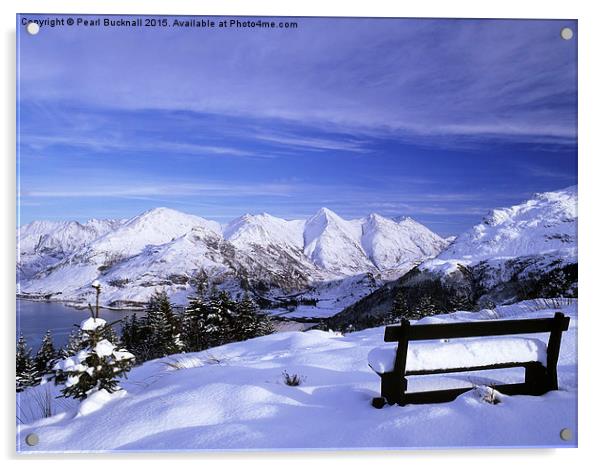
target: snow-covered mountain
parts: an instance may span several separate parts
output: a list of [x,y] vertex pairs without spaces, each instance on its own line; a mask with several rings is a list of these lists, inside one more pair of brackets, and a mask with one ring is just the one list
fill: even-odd
[[372,262],[381,270],[396,270],[400,264],[405,264],[409,262],[419,263],[426,257],[436,256],[448,243],[421,224],[410,218],[404,218],[398,222],[372,213],[363,225],[362,245]]
[[375,267],[370,261],[368,256],[362,248],[362,228],[363,220],[356,220],[346,221],[327,208],[321,208],[314,216],[306,221],[304,235],[304,252],[318,267],[347,276],[358,272],[371,270]]
[[415,314],[452,311],[461,308],[477,308],[495,304],[503,304],[536,297],[577,296],[577,186],[561,190],[537,194],[519,205],[492,210],[481,222],[459,236],[436,256],[426,260],[395,282],[389,283],[330,319],[329,325],[333,327],[357,326],[364,327],[380,320],[391,312],[395,297],[403,297],[408,313]]
[[[478,224],[468,231],[457,237],[451,245],[437,256],[437,261],[432,263],[457,261],[464,264],[473,264],[483,260],[495,258],[514,257],[557,252],[561,253],[563,257],[568,256],[576,257],[577,235],[577,185],[563,190],[536,194],[533,198],[522,203],[508,208],[494,209]],[[423,268],[431,268],[428,262]]]
[[297,305],[317,305],[324,298],[320,315],[332,314],[373,290],[384,281],[400,277],[418,263],[436,255],[447,245],[446,241],[411,219],[396,221],[374,214],[362,219],[346,220],[324,207],[307,220],[286,220],[266,214],[241,216],[223,227],[216,222],[165,208],[155,208],[128,220],[79,223],[72,222],[60,223],[35,222],[22,227],[16,232],[20,253],[17,268],[20,294],[27,297],[44,297],[81,303],[88,302],[92,293],[88,284],[97,279],[103,284],[102,303],[116,307],[140,305],[158,288],[164,288],[176,303],[184,303],[199,275],[208,277],[210,282],[234,293],[248,292],[288,312]]
[[17,229],[17,243],[19,254],[17,268],[21,270],[21,274],[26,277],[36,273],[59,261],[102,236],[116,229],[123,224],[126,220],[102,220],[92,219],[83,224],[75,221],[56,222],[46,221],[35,221]]

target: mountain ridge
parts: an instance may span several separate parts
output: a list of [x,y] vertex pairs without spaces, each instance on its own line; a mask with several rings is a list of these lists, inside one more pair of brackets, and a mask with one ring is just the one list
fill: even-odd
[[[103,285],[102,299],[106,305],[118,306],[140,304],[157,288],[165,288],[176,303],[185,303],[186,297],[193,290],[197,275],[208,276],[220,287],[237,294],[250,293],[263,300],[302,295],[307,302],[318,302],[325,294],[331,307],[340,308],[373,289],[377,283],[402,275],[420,261],[441,250],[447,244],[442,238],[418,223],[407,229],[390,219],[373,214],[361,219],[346,220],[326,208],[321,209],[313,216],[305,220],[287,220],[264,213],[257,215],[244,215],[223,226],[204,218],[161,207],[148,210],[125,221],[104,221],[111,229],[101,230],[64,250],[59,235],[52,249],[42,252],[36,249],[35,237],[44,238],[51,226],[36,222],[21,227],[17,233],[21,249],[17,267],[18,287],[22,296],[54,298],[83,304],[91,298],[89,283],[98,279]],[[394,244],[398,251],[386,261],[375,261],[363,250],[365,231],[377,236],[366,241],[379,251],[390,247],[380,247],[380,243],[391,239],[391,232],[378,236],[380,226],[393,227],[394,234],[405,237]],[[349,290],[342,293],[346,300],[330,296],[346,284]],[[378,227],[364,227],[373,219],[379,219]],[[26,243],[21,243],[21,236],[27,232]]]

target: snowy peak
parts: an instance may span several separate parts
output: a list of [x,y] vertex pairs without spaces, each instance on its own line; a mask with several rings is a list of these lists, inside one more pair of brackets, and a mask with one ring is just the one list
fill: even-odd
[[120,225],[122,221],[106,220],[90,220],[83,224],[76,221],[57,222],[47,221],[36,221],[20,227],[17,232],[21,250],[30,252],[35,251],[40,252],[54,250],[62,252],[67,252],[75,249],[110,231]]
[[456,238],[453,244],[437,258],[442,259],[455,259],[467,261],[479,261],[484,259],[502,257],[515,257],[549,252],[558,250],[575,249],[577,245],[577,209],[578,199],[576,186],[561,190],[537,194],[531,199],[511,207],[494,209],[485,217],[481,223]]
[[304,249],[305,255],[321,268],[344,275],[349,275],[359,271],[370,271],[373,267],[361,246],[362,225],[360,220],[346,221],[330,210],[322,208],[306,222],[304,234]]
[[217,233],[221,233],[221,227],[218,222],[207,220],[201,217],[180,212],[179,211],[163,207],[159,207],[147,211],[130,219],[126,224],[127,227],[139,230],[144,230],[151,229],[155,230],[163,228],[165,231],[169,230],[181,232],[190,229],[196,225],[200,225]]
[[306,221],[304,236],[306,246],[312,243],[318,237],[327,232],[338,232],[341,236],[346,236],[354,241],[358,241],[361,236],[361,222],[357,220],[346,221],[341,217],[331,210],[323,207],[314,215]]
[[148,245],[160,245],[171,241],[183,235],[198,226],[221,235],[221,226],[216,222],[207,220],[203,218],[166,208],[155,208],[132,218],[119,228],[96,240],[90,247],[96,252],[106,252],[117,253],[124,256],[131,256],[139,253]]
[[266,213],[258,215],[253,215],[247,214],[234,220],[225,227],[224,232],[224,238],[237,246],[266,245],[271,245],[287,246],[301,250],[303,249],[303,229],[304,221],[296,220],[289,221],[272,216]]
[[408,217],[398,222],[376,214],[370,214],[363,226],[362,246],[371,260],[381,271],[406,269],[427,258],[437,255],[448,243],[424,226]]

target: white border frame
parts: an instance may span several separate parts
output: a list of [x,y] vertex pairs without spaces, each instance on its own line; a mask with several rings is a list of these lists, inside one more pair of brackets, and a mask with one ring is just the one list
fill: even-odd
[[[516,463],[550,467],[587,465],[590,457],[597,455],[598,437],[598,418],[602,404],[599,397],[601,369],[595,355],[601,351],[592,345],[600,339],[602,310],[597,310],[596,289],[602,259],[596,245],[600,243],[600,210],[598,200],[602,199],[600,175],[602,153],[599,124],[594,113],[602,108],[600,97],[601,70],[602,18],[596,14],[595,1],[542,1],[508,0],[493,2],[469,0],[423,0],[419,2],[387,2],[383,0],[356,1],[312,0],[289,2],[261,0],[198,1],[194,3],[186,0],[120,0],[92,1],[56,0],[52,2],[37,0],[4,0],[0,2],[3,45],[1,51],[3,107],[0,114],[3,146],[1,173],[3,178],[2,189],[3,250],[0,282],[2,298],[4,383],[2,390],[5,407],[2,436],[5,458],[27,464],[54,463],[96,466],[128,460],[142,460],[150,467],[163,465],[166,460],[175,459],[180,464],[219,463],[244,464],[248,466],[302,467],[317,461],[354,467],[376,462],[386,466],[413,463],[448,468],[482,463],[489,468]],[[14,297],[15,233],[16,223],[15,198],[15,16],[17,12],[115,14],[173,14],[224,15],[447,17],[504,18],[562,18],[579,20],[579,168],[580,215],[579,236],[580,261],[579,406],[579,449],[512,449],[364,452],[342,451],[338,452],[192,453],[94,455],[58,455],[24,456],[15,454],[15,404],[12,382],[14,375]]]

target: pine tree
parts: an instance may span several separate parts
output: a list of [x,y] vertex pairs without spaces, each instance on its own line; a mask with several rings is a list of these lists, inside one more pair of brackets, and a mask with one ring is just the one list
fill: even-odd
[[75,354],[83,348],[83,344],[84,338],[83,334],[80,328],[76,328],[70,332],[66,346],[60,350],[60,358],[66,358]]
[[403,318],[414,319],[413,315],[409,309],[406,297],[402,290],[399,290],[395,296],[390,313],[390,319],[393,321],[398,321]]
[[451,311],[467,311],[472,310],[473,306],[472,302],[468,296],[455,293],[450,291],[447,295],[448,299],[449,309]]
[[173,311],[167,295],[164,291],[158,291],[152,295],[147,306],[147,310],[146,320],[149,331],[148,343],[151,349],[151,353],[156,357],[161,357],[180,352],[183,348],[179,333],[179,323]]
[[191,352],[200,351],[209,347],[209,336],[206,329],[207,316],[209,309],[205,301],[200,295],[196,295],[189,298],[188,304],[182,316],[182,338],[186,351]]
[[43,338],[42,343],[34,359],[35,367],[41,376],[51,373],[54,363],[58,356],[53,344],[50,330],[48,330]]
[[146,319],[138,319],[137,315],[133,314],[130,320],[126,319],[122,329],[122,341],[125,347],[136,356],[136,361],[141,363],[156,357],[149,341],[151,331]]
[[103,319],[91,317],[83,322],[80,327],[82,338],[82,348],[75,354],[57,362],[54,367],[57,377],[54,382],[65,384],[61,392],[63,396],[76,398],[82,400],[86,398],[94,391],[105,390],[111,393],[119,389],[118,378],[125,375],[132,366],[135,360],[134,356],[125,349],[120,349],[110,342],[106,337],[110,332],[110,328]]
[[273,333],[274,329],[269,316],[261,311],[255,302],[245,295],[242,300],[235,305],[236,313],[234,332],[236,341],[248,339]]
[[421,317],[431,316],[440,313],[432,297],[427,294],[422,294],[419,299],[416,306],[416,313]]
[[24,337],[21,333],[17,342],[16,355],[16,391],[21,392],[27,387],[35,385],[39,382],[39,376],[34,362],[31,356],[31,349],[27,345]]
[[557,270],[549,274],[545,283],[545,285],[542,289],[542,297],[562,297],[566,294],[570,284],[565,273],[561,270]]
[[16,371],[17,375],[23,372],[27,366],[27,362],[31,360],[31,349],[27,345],[23,334],[20,334],[17,342],[16,353]]
[[132,366],[135,360],[134,355],[112,343],[109,339],[116,335],[110,324],[99,317],[101,285],[98,281],[94,281],[91,286],[96,289],[96,307],[89,306],[91,317],[81,323],[79,331],[71,333],[71,339],[64,353],[68,355],[63,359],[56,362],[53,368],[55,375],[55,384],[64,384],[61,392],[63,397],[72,397],[82,400],[86,398],[93,392],[103,390],[111,393],[120,389],[118,382],[118,378],[125,375]]
[[27,387],[34,386],[39,384],[41,379],[39,373],[33,360],[31,358],[27,363],[25,368],[21,374],[17,378],[17,391],[21,391]]

